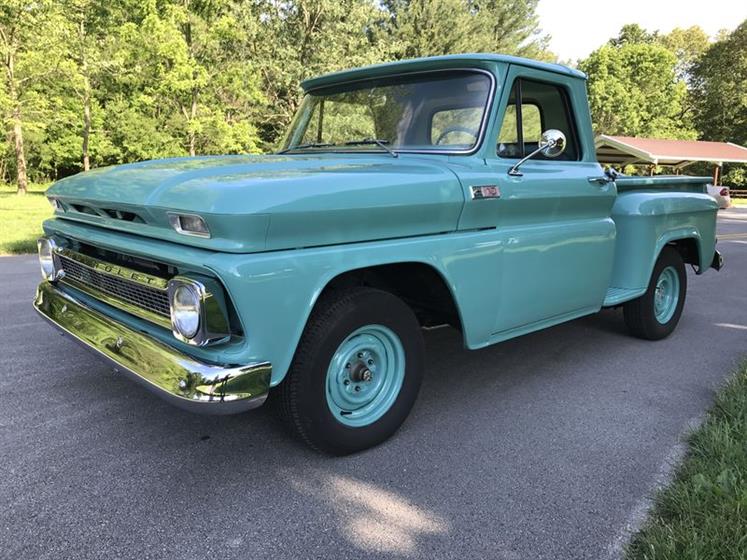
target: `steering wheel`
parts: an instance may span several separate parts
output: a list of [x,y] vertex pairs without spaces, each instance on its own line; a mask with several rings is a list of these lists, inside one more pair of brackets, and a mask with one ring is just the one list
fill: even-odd
[[450,134],[455,133],[462,133],[467,134],[474,137],[475,140],[477,140],[477,130],[466,127],[464,126],[456,125],[447,128],[439,135],[435,142],[436,145],[441,145],[443,139]]

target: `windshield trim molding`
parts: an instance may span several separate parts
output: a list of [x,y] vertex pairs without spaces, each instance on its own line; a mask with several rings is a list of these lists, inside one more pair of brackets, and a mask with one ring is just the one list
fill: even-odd
[[[307,90],[305,94],[311,94],[316,90],[332,89],[338,86],[359,82],[365,82],[383,78],[394,78],[402,76],[411,76],[421,74],[433,74],[447,72],[467,72],[483,74],[489,77],[490,83],[487,101],[482,117],[478,136],[474,145],[469,150],[443,149],[411,149],[392,146],[392,149],[398,153],[461,155],[471,155],[477,152],[482,148],[488,123],[495,99],[496,83],[496,77],[494,73],[486,69],[474,67],[455,67],[449,68],[422,70],[407,72],[401,72],[389,75],[376,77],[367,77],[337,82],[333,84],[328,84]],[[281,148],[288,151],[282,155],[295,155],[313,153],[354,153],[359,154],[366,153],[383,153],[378,150],[340,150],[332,147],[328,148],[294,151],[296,148]]]

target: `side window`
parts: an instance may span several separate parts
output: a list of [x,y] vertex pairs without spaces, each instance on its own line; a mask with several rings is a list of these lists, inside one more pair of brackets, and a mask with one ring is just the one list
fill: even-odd
[[[505,113],[498,139],[497,153],[500,158],[521,158],[537,149],[542,132],[549,129],[558,129],[565,134],[567,141],[566,151],[556,159],[571,160],[578,160],[579,152],[576,129],[567,95],[564,89],[556,85],[522,79],[514,83]],[[544,159],[539,154],[536,159]]]
[[516,101],[518,97],[519,84],[515,82],[510,95],[499,134],[497,152],[500,157],[509,158],[520,158],[522,151],[522,144],[518,127],[518,117],[516,109]]
[[522,103],[521,109],[522,115],[522,125],[524,144],[531,143],[537,144],[541,137],[543,130],[542,115],[538,105],[530,103]]

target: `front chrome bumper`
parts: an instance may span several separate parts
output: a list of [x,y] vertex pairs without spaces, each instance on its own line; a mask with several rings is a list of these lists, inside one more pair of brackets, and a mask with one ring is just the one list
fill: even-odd
[[40,315],[63,332],[110,362],[116,370],[123,372],[173,404],[194,412],[213,414],[228,414],[242,412],[259,406],[266,400],[270,384],[271,364],[266,362],[230,367],[217,366],[201,362],[145,334],[129,328],[105,316],[71,295],[56,288],[52,283],[45,281],[38,286],[34,307]]

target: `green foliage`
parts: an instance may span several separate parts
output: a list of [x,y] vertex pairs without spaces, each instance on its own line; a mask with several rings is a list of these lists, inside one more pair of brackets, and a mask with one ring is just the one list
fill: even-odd
[[[297,108],[301,95],[300,82],[305,78],[335,70],[410,56],[480,50],[508,52],[547,59],[546,38],[539,33],[536,12],[537,0],[452,0],[380,2],[376,0],[255,0],[161,0],[105,2],[98,0],[1,0],[0,24],[22,30],[13,46],[18,52],[17,103],[10,99],[10,87],[0,87],[0,105],[9,131],[14,107],[19,105],[21,129],[26,139],[25,154],[32,178],[59,177],[93,166],[180,155],[255,152],[275,148]],[[11,144],[0,152],[0,179],[9,180],[16,175],[16,151]]]
[[693,26],[686,29],[676,28],[666,35],[659,37],[660,43],[674,53],[677,61],[675,68],[675,73],[678,79],[690,82],[693,66],[696,62],[709,48],[709,38],[703,29],[698,26]]
[[695,138],[696,132],[692,127],[685,113],[687,93],[686,83],[676,77],[676,57],[669,49],[653,41],[635,42],[625,40],[615,44],[608,44],[593,52],[579,67],[589,75],[588,87],[590,107],[595,131],[603,134],[682,139]]
[[[720,32],[715,43],[710,43],[708,35],[698,26],[674,30],[667,34],[650,32],[636,24],[624,25],[617,36],[580,63],[580,67],[589,74],[589,99],[594,127],[597,133],[605,134],[734,142],[741,145],[747,144],[747,96],[743,93],[747,80],[747,22],[743,22],[733,33]],[[747,188],[747,173],[744,165],[726,164],[723,170],[723,184]],[[710,174],[710,169],[703,165],[689,168],[694,173]]]
[[61,21],[59,7],[51,0],[3,0],[0,4],[0,121],[7,132],[8,141],[12,147],[9,158],[3,161],[0,168],[6,174],[11,173],[18,178],[18,192],[25,192],[28,180],[27,163],[24,148],[24,127],[31,134],[42,135],[45,126],[53,114],[50,108],[55,100],[44,96],[43,86],[55,79],[61,58],[58,46],[64,39],[60,26]]
[[610,39],[608,44],[615,47],[619,47],[628,44],[650,44],[656,42],[659,36],[658,32],[650,32],[636,23],[623,25],[617,37]]
[[297,108],[301,98],[300,81],[322,73],[379,62],[391,58],[387,40],[373,32],[376,22],[384,15],[377,2],[360,0],[300,0],[292,2],[261,1],[257,2],[258,12],[252,16],[262,24],[256,26],[252,55],[257,62],[262,81],[268,109],[259,118],[258,124],[264,147],[276,146]]
[[[86,168],[161,157],[201,154],[260,152],[276,148],[301,100],[300,80],[323,73],[393,59],[463,52],[499,52],[553,61],[547,38],[538,27],[537,0],[228,0],[0,0],[0,121],[7,142],[0,144],[0,181],[21,180],[21,165],[27,164],[29,181],[54,179]],[[685,138],[725,139],[745,143],[745,64],[744,25],[709,48],[706,35],[697,26],[663,35],[632,24],[580,65],[588,72],[591,107],[597,132]]]
[[729,141],[743,145],[747,144],[747,66],[747,20],[733,32],[711,46],[693,67],[693,90],[695,110],[695,121],[702,136],[708,140]]
[[690,436],[688,457],[677,472],[673,483],[658,494],[651,518],[639,534],[633,538],[626,557],[631,560],[716,560],[747,558],[747,447],[747,366],[743,366],[732,380],[719,394],[703,426]]
[[548,60],[555,58],[547,51],[548,37],[540,32],[536,11],[538,0],[387,0],[383,3],[386,8],[382,29],[384,34],[391,38],[391,53],[396,59],[469,52],[498,52]]

